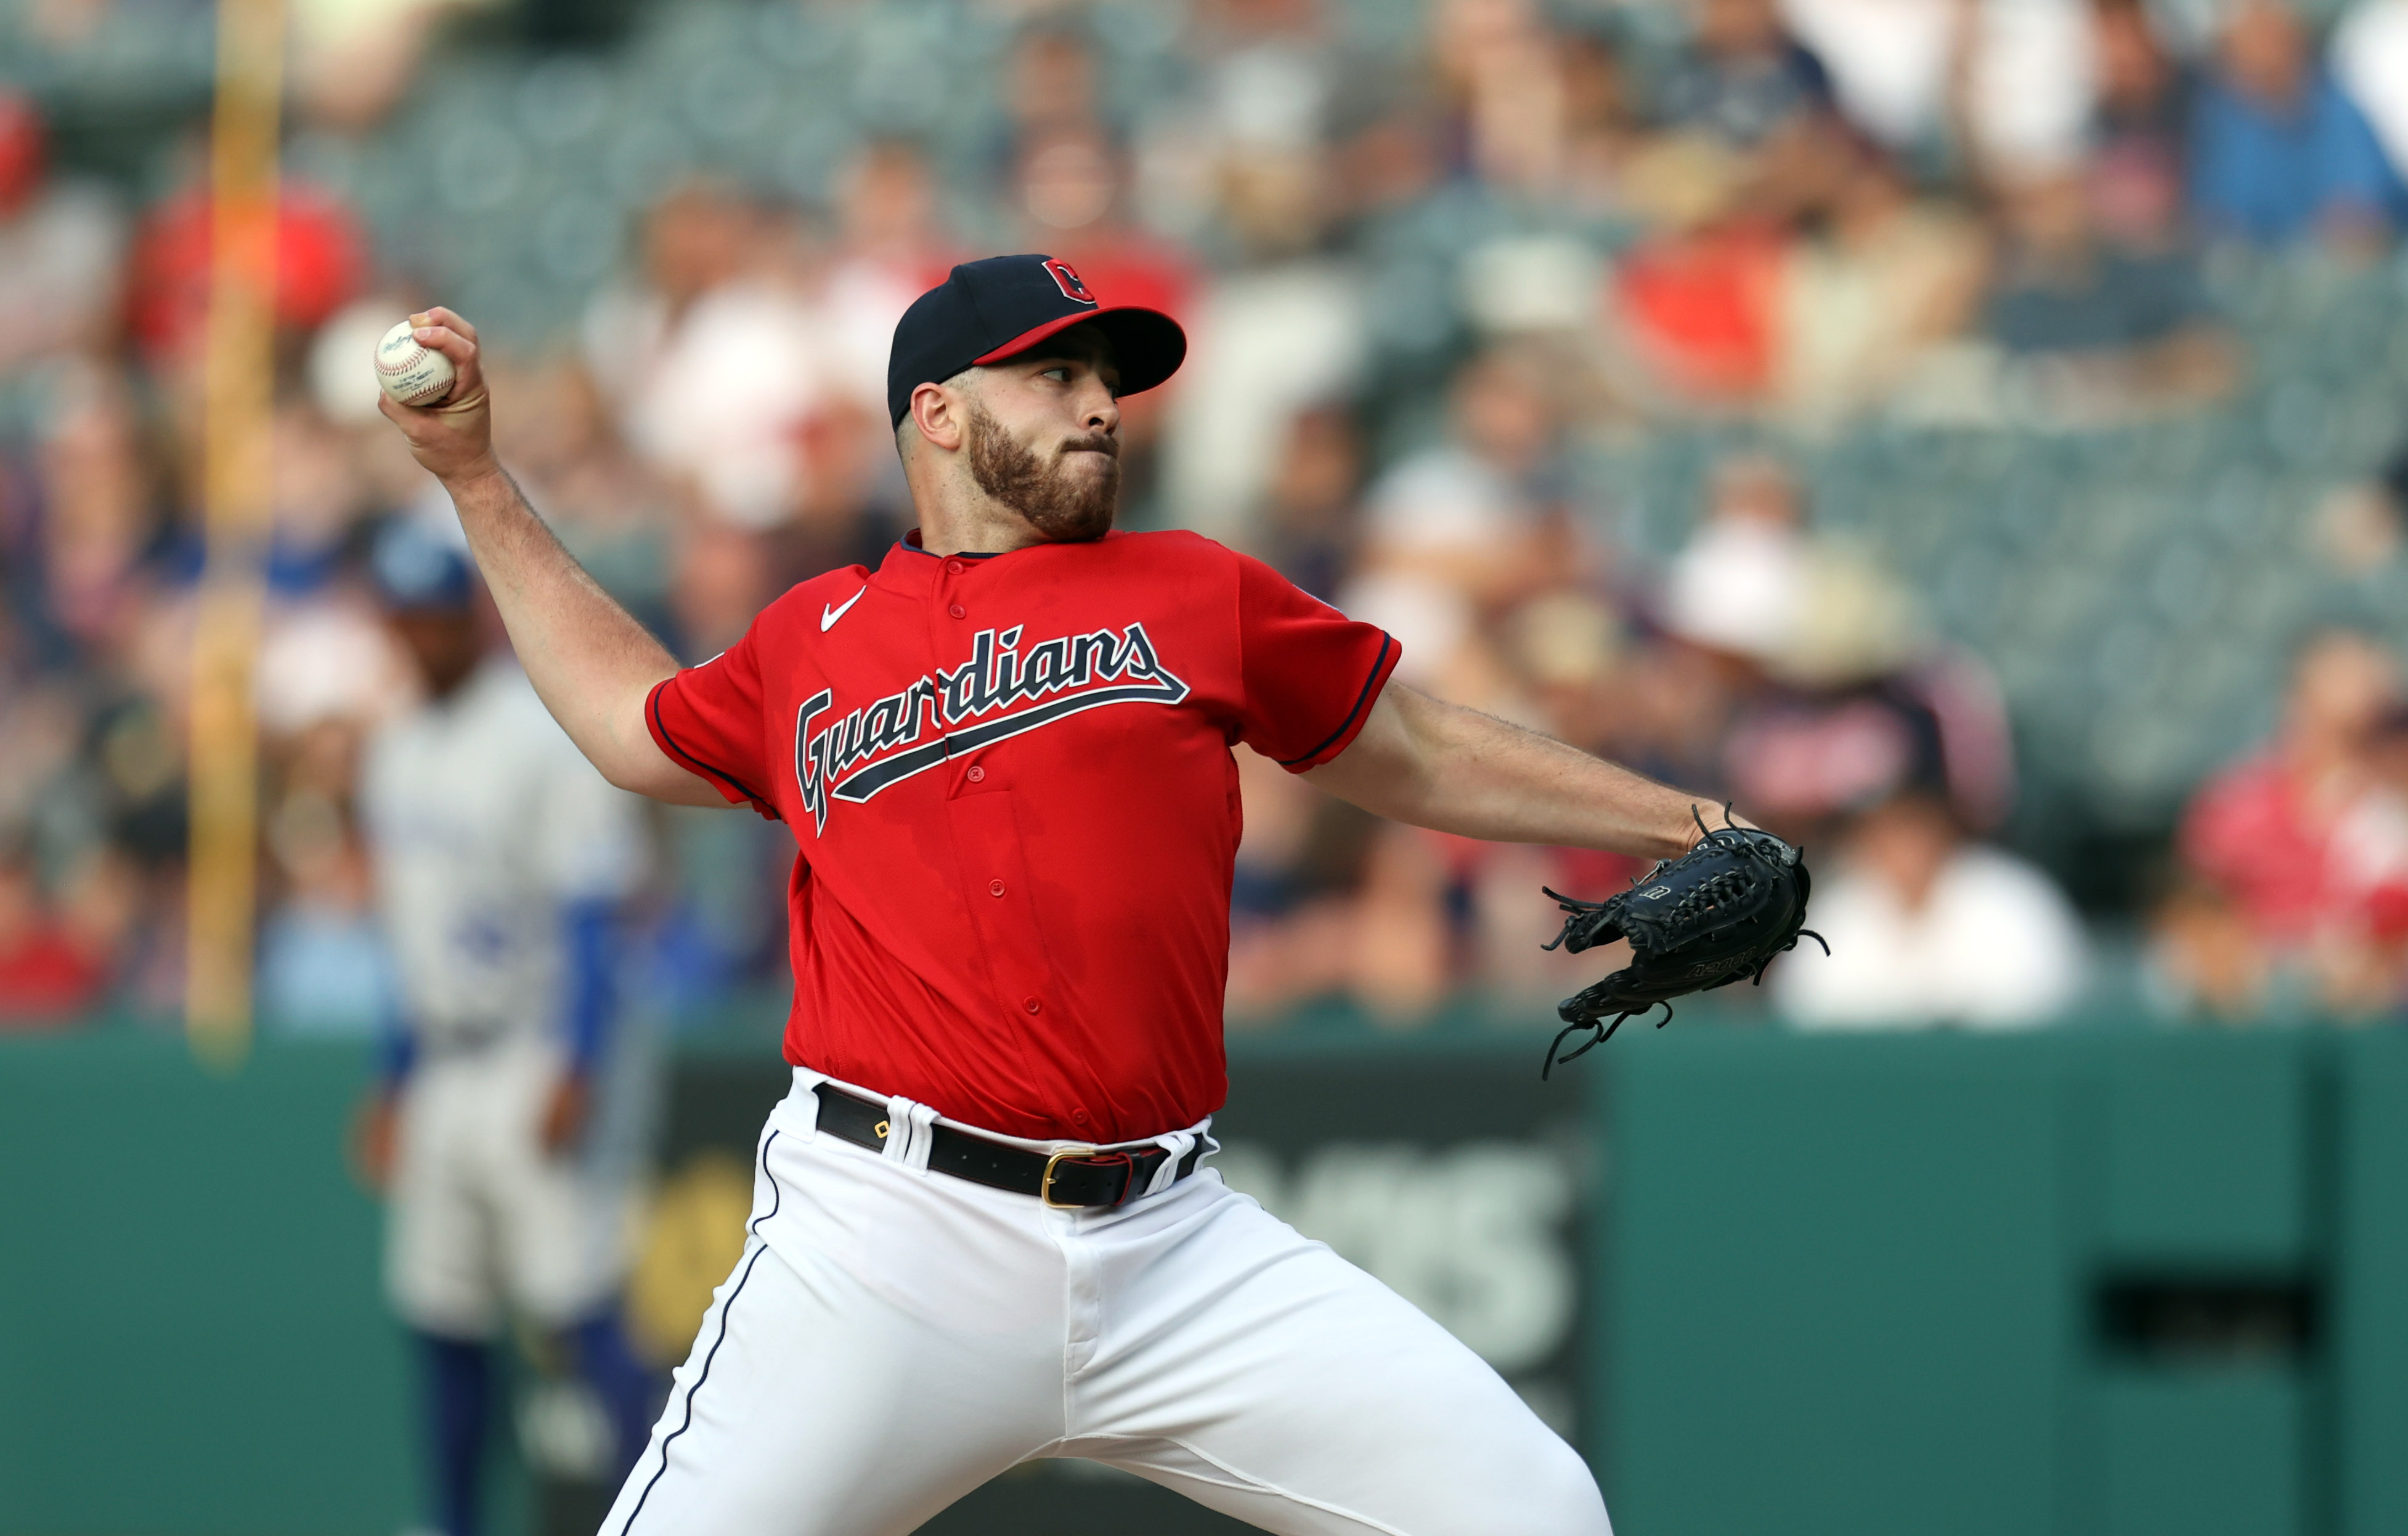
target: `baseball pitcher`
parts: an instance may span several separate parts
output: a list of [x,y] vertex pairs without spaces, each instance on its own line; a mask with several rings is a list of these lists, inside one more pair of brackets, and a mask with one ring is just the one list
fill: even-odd
[[432,408],[383,407],[451,494],[537,693],[612,783],[679,804],[743,804],[787,825],[798,847],[788,895],[795,997],[784,1042],[794,1087],[760,1135],[750,1236],[604,1529],[605,1536],[873,1536],[908,1531],[981,1483],[1030,1457],[1082,1457],[1128,1470],[1266,1529],[1303,1536],[1606,1536],[1607,1512],[1585,1464],[1475,1355],[1374,1280],[1280,1223],[1202,1165],[1225,1086],[1222,1008],[1238,809],[1236,741],[1379,815],[1470,836],[1679,857],[1699,839],[1706,806],[1565,745],[1391,683],[1397,642],[1303,594],[1266,566],[1188,532],[1115,533],[1122,396],[1161,384],[1183,359],[1184,334],[1166,314],[1103,303],[1063,261],[1023,254],[967,263],[911,305],[892,339],[888,403],[919,524],[877,567],[835,570],[791,588],[724,655],[684,670],[566,555],[493,454],[475,329],[444,309],[422,315],[416,336],[456,365],[453,392]]

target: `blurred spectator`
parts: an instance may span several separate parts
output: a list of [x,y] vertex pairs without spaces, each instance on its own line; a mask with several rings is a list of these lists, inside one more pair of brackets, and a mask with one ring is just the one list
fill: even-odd
[[2079,174],[2065,171],[2010,184],[2001,194],[2003,237],[1986,318],[1990,334],[2007,352],[2045,366],[2045,380],[2061,393],[2050,404],[2069,420],[2096,419],[2170,401],[2213,397],[2231,387],[2236,366],[2229,341],[2214,322],[2193,257],[2182,250],[2131,251],[2108,243],[2095,218],[2090,182]]
[[1943,800],[1913,792],[1892,798],[1865,815],[1850,832],[1833,871],[1818,881],[1812,923],[1832,950],[1779,961],[1772,977],[1776,1005],[1801,1028],[1895,1028],[1945,1023],[1974,1028],[2006,1028],[2045,1024],[2073,1002],[2083,985],[2086,943],[2073,910],[2042,874],[2012,855],[1968,840]]
[[2207,232],[2272,246],[2315,236],[2343,248],[2361,248],[2386,240],[2399,203],[2400,186],[2363,115],[2315,59],[2305,24],[2284,0],[2239,0],[2227,18],[2216,44],[2214,67],[2200,89],[2192,119],[2190,184],[2193,214]]
[[1664,622],[1674,634],[1700,645],[1759,664],[1779,655],[1798,633],[1811,549],[1805,530],[1801,491],[1785,465],[1768,454],[1737,454],[1715,465],[1697,528],[1676,560],[1663,589]]
[[883,412],[886,360],[894,328],[913,298],[942,280],[958,255],[939,209],[939,187],[924,150],[908,139],[889,138],[869,141],[842,167],[838,179],[836,243],[821,302],[831,335],[831,379],[834,385]]
[[2185,199],[2186,144],[2197,83],[2189,65],[2167,48],[2144,0],[2102,0],[2091,8],[2100,81],[2092,126],[2095,141],[2088,170],[2097,219],[2108,241],[2125,250],[2143,251],[2165,246],[2176,237]]
[[1879,148],[1855,136],[1834,132],[1819,135],[1821,151],[1832,160],[1832,188],[1808,237],[1793,248],[1782,271],[1774,328],[1779,338],[1772,382],[1784,412],[1803,423],[1829,425],[1885,400],[1911,377],[1930,349],[1963,333],[1979,304],[1985,270],[1985,248],[1980,227],[1961,211],[1916,195],[1897,165]]
[[655,630],[668,626],[667,597],[676,565],[671,556],[673,496],[615,430],[603,392],[580,359],[562,357],[524,369],[498,364],[489,372],[511,406],[495,421],[497,450],[570,553],[620,603]]
[[347,544],[369,510],[367,486],[360,473],[351,438],[308,403],[294,399],[277,409],[271,442],[274,545],[270,557],[270,584],[283,596],[302,596],[322,588],[331,579]]
[[1629,163],[1644,136],[1631,72],[1612,36],[1597,27],[1572,27],[1560,36],[1556,48],[1563,92],[1563,138],[1560,171],[1561,194],[1574,215],[1589,220],[1620,222],[1629,217],[1623,182]]
[[315,722],[282,752],[282,783],[267,812],[265,845],[287,891],[263,925],[256,987],[263,1020],[284,1033],[341,1035],[366,1040],[389,1028],[399,1001],[398,981],[373,908],[372,872],[358,831],[353,799],[363,721],[329,717]]
[[1846,116],[1896,151],[1928,149],[1950,127],[1971,140],[1961,148],[1991,163],[2028,168],[2068,164],[2079,157],[2094,75],[2087,0],[1785,0],[1781,12],[1828,67]]
[[1299,586],[1326,601],[1333,598],[1355,558],[1360,533],[1357,501],[1364,471],[1363,449],[1346,408],[1334,404],[1302,410],[1290,421],[1288,435],[1272,471],[1265,502],[1255,518],[1256,553]]
[[[362,593],[330,575],[305,601],[280,605],[272,611],[256,668],[255,693],[267,767],[262,818],[270,897],[261,929],[256,991],[263,1022],[282,1033],[368,1037],[389,1027],[399,997],[391,957],[373,910],[372,872],[359,829],[355,793],[363,735],[419,701],[423,690],[415,666]],[[294,459],[333,452],[333,444],[322,441]]]
[[1542,7],[1531,0],[1439,0],[1430,12],[1431,50],[1441,98],[1452,112],[1459,166],[1490,188],[1508,194],[1542,194],[1553,190],[1561,168],[1568,105],[1555,39]]
[[1750,168],[1742,157],[1707,138],[1674,136],[1660,140],[1634,160],[1625,178],[1632,199],[1660,227],[1618,264],[1610,297],[1612,324],[1640,372],[1640,389],[1676,410],[1713,410],[1756,402],[1774,380],[1782,278],[1791,237],[1786,227],[1746,208]]
[[0,851],[0,1029],[57,1025],[72,1022],[99,999],[108,982],[107,955],[97,952],[64,919],[49,898],[29,849],[21,845]]
[[304,111],[317,124],[354,133],[366,132],[383,121],[409,90],[438,24],[452,15],[496,7],[499,0],[302,0],[293,7],[295,89]]
[[2235,1024],[2255,1024],[2263,1017],[2274,992],[2275,974],[2270,955],[2245,916],[2223,889],[2194,878],[2182,878],[2157,901],[2149,914],[2143,981],[2150,1001],[2163,1012]]
[[1479,620],[1526,591],[1570,573],[1550,555],[1561,556],[1561,402],[1542,353],[1505,348],[1471,360],[1457,376],[1452,395],[1452,433],[1447,440],[1405,458],[1374,483],[1367,498],[1358,573],[1340,594],[1340,607],[1398,637],[1409,679],[1468,701],[1494,705],[1495,667],[1476,628]]
[[1103,103],[1098,65],[1091,40],[1078,28],[1042,20],[1022,31],[1000,64],[1000,95],[1006,120],[995,168],[999,181],[1008,179],[1013,165],[1023,160],[1030,144],[1057,133],[1096,127],[1102,120]]
[[770,214],[731,187],[695,181],[673,192],[648,214],[643,243],[645,286],[638,291],[606,291],[588,312],[585,337],[590,371],[618,399],[625,438],[653,470],[691,489],[706,514],[752,529],[771,525],[792,515],[804,469],[797,449],[797,427],[830,392],[813,317],[803,297],[768,258],[784,231],[770,228]]
[[1298,261],[1220,278],[1201,290],[1186,321],[1192,350],[1178,390],[1166,403],[1162,502],[1168,520],[1242,546],[1255,537],[1246,519],[1261,504],[1277,454],[1296,414],[1336,396],[1351,396],[1362,385],[1373,338],[1371,305],[1357,273],[1336,264]]
[[1237,261],[1277,262],[1307,252],[1339,210],[1326,151],[1341,111],[1341,95],[1377,81],[1383,73],[1368,61],[1344,58],[1322,0],[1207,0],[1189,7],[1183,63],[1194,72],[1191,90],[1176,104],[1158,104],[1135,125],[1140,203],[1148,224],[1182,241],[1209,243]]
[[1761,821],[1796,840],[1819,842],[1834,823],[1910,788],[1940,797],[1969,827],[1995,827],[2013,800],[2014,773],[2005,713],[1994,682],[1975,661],[1937,648],[1914,603],[1895,581],[1856,553],[1806,532],[1801,493],[1784,464],[1769,457],[1739,455],[1718,466],[1706,515],[1666,581],[1662,619],[1674,638],[1706,653],[1726,711],[1715,739],[1719,760],[1709,778]]
[[55,181],[50,176],[46,125],[31,102],[22,96],[0,90],[0,375],[68,347],[103,345],[108,338],[120,288],[124,235],[119,209],[109,195],[92,185]]
[[123,636],[149,595],[139,579],[138,565],[160,532],[159,470],[134,391],[121,374],[98,366],[79,366],[53,378],[36,463],[39,507],[37,526],[22,530],[39,540],[36,547],[10,552],[22,560],[13,596],[22,616],[56,632],[57,641],[103,648]]
[[1356,973],[1355,952],[1362,927],[1356,900],[1378,825],[1372,818],[1318,791],[1271,762],[1241,747],[1236,751],[1244,829],[1237,857],[1232,890],[1232,947],[1227,1007],[1241,1021],[1265,1016],[1313,998],[1343,995]]
[[[211,206],[205,178],[197,177],[144,215],[131,256],[128,323],[134,337],[153,366],[165,366],[189,357],[200,340],[212,279]],[[362,287],[368,270],[368,240],[352,210],[334,194],[289,175],[280,185],[276,224],[276,323],[286,337],[304,336],[338,311]]]
[[2369,725],[2362,740],[2367,782],[2333,825],[2328,861],[2328,889],[2310,952],[2320,1004],[2344,1018],[2396,1013],[2408,999],[2408,709],[2395,702]]
[[1836,108],[1830,79],[1822,61],[1791,34],[1772,0],[1691,0],[1692,42],[1658,90],[1657,117],[1668,126],[1707,134],[1738,149],[1755,149],[1780,133]]
[[2396,659],[2372,638],[2355,631],[2332,629],[2312,637],[2296,655],[2280,726],[2272,740],[2208,779],[2184,813],[2178,844],[2188,869],[2230,899],[2259,940],[2278,955],[2301,952],[2330,911],[2335,827],[2369,788],[2372,771],[2366,750],[2371,728],[2401,697],[2401,672]]

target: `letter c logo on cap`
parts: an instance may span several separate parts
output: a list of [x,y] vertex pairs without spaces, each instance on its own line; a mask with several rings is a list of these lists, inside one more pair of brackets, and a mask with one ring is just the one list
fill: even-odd
[[1042,263],[1044,268],[1054,279],[1065,296],[1076,302],[1092,306],[1098,302],[1089,291],[1083,281],[1068,264],[1057,258],[1049,258]]

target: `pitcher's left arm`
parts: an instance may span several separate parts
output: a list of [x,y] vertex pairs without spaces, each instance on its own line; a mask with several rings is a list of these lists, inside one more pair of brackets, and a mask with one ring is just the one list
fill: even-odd
[[1303,777],[1349,802],[1391,820],[1488,840],[1597,849],[1656,859],[1676,858],[1698,841],[1702,824],[1723,825],[1723,808],[1704,797],[1676,790],[1551,738],[1393,682],[1383,688],[1361,731],[1340,754]]

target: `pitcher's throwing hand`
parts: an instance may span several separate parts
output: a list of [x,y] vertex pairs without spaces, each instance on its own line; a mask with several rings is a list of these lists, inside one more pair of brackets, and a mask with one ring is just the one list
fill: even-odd
[[399,427],[421,466],[448,484],[499,470],[492,455],[489,402],[474,326],[446,308],[439,307],[409,317],[415,340],[452,362],[455,376],[451,392],[444,398],[418,407],[407,406],[380,392],[378,408]]

